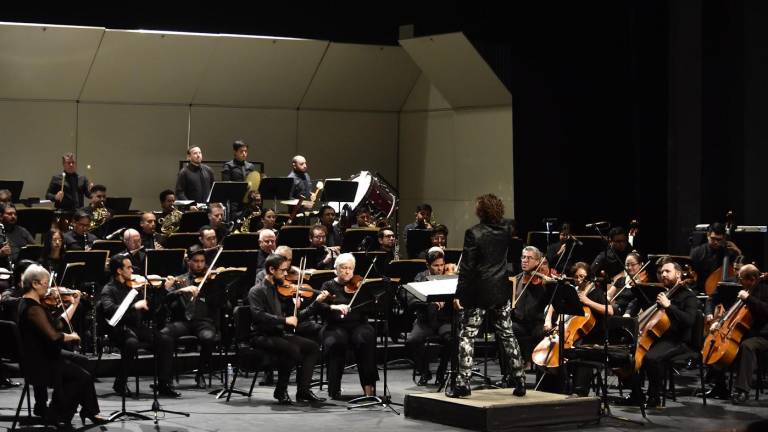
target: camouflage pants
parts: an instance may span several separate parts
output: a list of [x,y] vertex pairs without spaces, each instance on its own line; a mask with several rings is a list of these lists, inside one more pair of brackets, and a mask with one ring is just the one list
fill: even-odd
[[[487,310],[479,308],[465,308],[461,316],[458,336],[459,348],[458,356],[459,366],[457,384],[469,386],[474,352],[474,339],[477,335]],[[510,375],[515,378],[522,378],[524,374],[519,345],[513,331],[511,315],[512,311],[510,301],[493,309],[496,319],[494,319],[496,335],[504,351],[503,355],[508,359],[509,371]]]

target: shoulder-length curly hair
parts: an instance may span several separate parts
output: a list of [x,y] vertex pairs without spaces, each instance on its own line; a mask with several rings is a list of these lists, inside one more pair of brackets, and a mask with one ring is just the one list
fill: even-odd
[[501,222],[505,211],[503,203],[500,198],[492,194],[485,194],[477,198],[477,215],[483,223],[494,224]]

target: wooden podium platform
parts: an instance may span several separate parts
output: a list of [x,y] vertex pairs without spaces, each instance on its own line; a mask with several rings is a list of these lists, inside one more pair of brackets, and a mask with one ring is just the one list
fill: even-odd
[[527,427],[571,423],[584,423],[597,420],[600,408],[600,399],[596,397],[570,397],[563,395],[529,390],[524,398],[512,396],[512,389],[474,390],[469,398],[449,398],[443,393],[419,393],[405,395],[404,412],[406,417],[434,422],[451,426],[483,431],[508,431]]

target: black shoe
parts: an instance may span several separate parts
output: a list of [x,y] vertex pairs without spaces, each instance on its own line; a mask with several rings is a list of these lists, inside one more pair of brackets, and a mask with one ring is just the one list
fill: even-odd
[[657,396],[649,396],[646,402],[646,408],[649,409],[647,408],[653,409],[662,408],[662,404],[661,399]]
[[0,388],[6,388],[17,387],[21,385],[19,382],[15,382],[10,379],[11,378],[4,377],[0,379]]
[[128,387],[126,383],[120,383],[116,382],[113,386],[113,390],[115,394],[122,397],[123,396],[131,398],[134,395]]
[[328,392],[330,399],[338,401],[342,400],[342,391],[340,390],[330,390],[330,388]]
[[297,402],[319,403],[327,401],[326,399],[318,396],[314,394],[311,390],[304,390],[306,391],[297,392],[295,396]]
[[169,383],[160,383],[157,388],[157,395],[161,396],[173,398],[177,398],[181,396],[181,393],[177,392]]
[[277,401],[278,404],[283,405],[288,405],[292,404],[292,401],[287,391],[287,389],[276,388],[273,394],[273,396]]
[[630,393],[630,395],[626,397],[619,399],[616,404],[620,406],[639,406],[644,403],[642,395],[638,395],[634,393]]
[[706,392],[705,394],[707,398],[712,399],[729,400],[731,396],[726,386],[715,385],[715,386]]
[[514,389],[512,394],[517,397],[521,397],[526,395],[525,379],[523,378],[516,378],[518,379],[514,379],[511,383],[513,385]]
[[38,417],[45,418],[47,411],[47,406],[44,404],[35,402],[33,410],[33,414]]
[[93,425],[100,425],[108,423],[110,421],[106,418],[101,416],[95,415],[88,415],[84,414],[81,410],[80,414],[81,420],[84,427],[86,424],[86,418],[90,420],[91,421]]
[[449,388],[446,392],[447,396],[452,398],[467,397],[471,395],[471,388],[465,385],[456,385],[452,388]]
[[733,404],[737,405],[746,403],[748,399],[749,395],[749,393],[739,389],[735,389],[731,396],[731,400]]
[[417,383],[418,386],[424,386],[428,385],[430,380],[432,379],[432,375],[430,371],[428,370],[427,370],[423,372],[422,373]]

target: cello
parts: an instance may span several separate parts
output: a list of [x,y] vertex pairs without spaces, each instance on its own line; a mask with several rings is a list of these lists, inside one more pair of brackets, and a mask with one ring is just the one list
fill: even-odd
[[[707,365],[713,365],[721,367],[727,367],[731,365],[737,356],[741,342],[745,335],[750,331],[753,321],[751,313],[743,300],[738,299],[724,315],[715,323],[715,327],[706,338],[702,350],[702,354],[703,362]],[[754,287],[762,281],[768,279],[768,273],[761,273],[754,285],[749,289],[750,293]]]
[[723,247],[725,251],[723,258],[722,265],[708,275],[705,281],[705,291],[707,295],[711,297],[714,293],[718,283],[726,280],[735,277],[736,273],[734,265],[730,261],[730,257],[727,248],[727,243],[730,239],[734,229],[735,229],[734,215],[733,211],[729,211],[726,215],[725,230],[725,243]]

